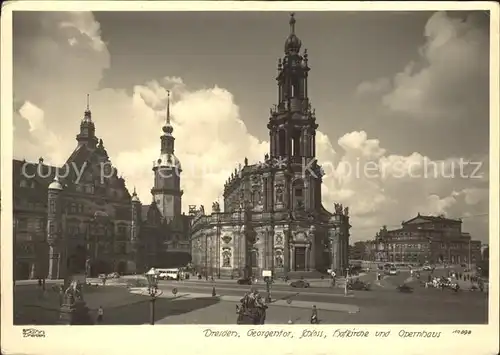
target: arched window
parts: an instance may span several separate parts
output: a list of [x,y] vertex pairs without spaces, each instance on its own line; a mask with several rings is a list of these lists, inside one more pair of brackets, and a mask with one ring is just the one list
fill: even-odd
[[302,179],[298,179],[293,182],[293,191],[294,207],[297,208],[303,208],[304,206],[304,184]]
[[253,249],[251,252],[251,267],[257,267],[258,265],[258,251],[257,249]]
[[279,128],[278,129],[278,156],[285,156],[286,138],[286,133],[285,128],[281,127]]

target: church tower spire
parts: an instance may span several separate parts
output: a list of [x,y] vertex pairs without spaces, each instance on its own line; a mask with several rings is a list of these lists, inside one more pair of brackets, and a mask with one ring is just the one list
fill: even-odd
[[161,137],[161,150],[162,154],[174,154],[174,145],[175,139],[172,134],[173,132],[173,127],[170,121],[170,91],[168,91],[167,102],[166,116],[166,120],[165,125],[161,128],[164,133]]
[[270,156],[274,158],[278,157],[287,158],[289,162],[300,161],[304,158],[311,159],[315,157],[315,135],[317,127],[315,120],[315,112],[311,108],[308,95],[308,75],[310,70],[307,49],[300,53],[302,43],[296,33],[296,23],[295,14],[291,12],[289,21],[290,31],[284,45],[284,56],[278,60],[278,74],[276,78],[278,86],[278,102],[271,111],[271,115],[268,125],[270,136]]
[[95,134],[95,126],[92,118],[89,101],[89,94],[87,94],[87,98],[86,109],[84,112],[84,116],[80,124],[80,131],[76,138],[78,145],[86,145],[91,148],[95,148],[97,144],[98,140]]
[[163,133],[160,139],[160,156],[153,164],[153,169],[155,177],[154,186],[151,191],[153,198],[163,216],[167,220],[171,220],[175,217],[181,215],[181,200],[183,192],[180,188],[180,175],[182,171],[180,162],[174,154],[174,145],[175,139],[173,136],[173,126],[171,125],[170,106],[170,91],[168,91],[165,123],[162,129]]

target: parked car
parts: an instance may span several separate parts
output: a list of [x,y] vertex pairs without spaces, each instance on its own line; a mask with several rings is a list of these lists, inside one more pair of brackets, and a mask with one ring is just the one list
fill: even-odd
[[366,291],[370,290],[370,284],[366,282],[364,282],[358,279],[355,280],[349,283],[348,288],[348,289],[353,290],[361,290]]
[[422,269],[424,271],[431,271],[432,269],[433,268],[429,265],[424,265]]
[[390,269],[389,270],[389,275],[396,275],[398,274],[398,270],[396,268],[392,268]]
[[303,280],[297,280],[290,283],[290,286],[296,288],[306,288],[310,287],[310,285],[307,281]]
[[237,280],[237,284],[242,285],[251,285],[252,283],[252,282],[251,278],[242,278]]
[[107,278],[120,278],[120,274],[117,272],[113,272],[109,274],[108,273]]

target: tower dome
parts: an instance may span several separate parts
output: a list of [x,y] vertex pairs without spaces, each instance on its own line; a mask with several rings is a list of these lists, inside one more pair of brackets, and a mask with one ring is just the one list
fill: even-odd
[[137,195],[135,187],[134,186],[134,190],[132,195],[131,202],[139,202],[140,204],[140,200],[138,196]]
[[173,127],[170,123],[170,122],[166,123],[162,128],[162,130],[165,134],[170,135],[171,135],[173,131]]
[[289,20],[290,28],[290,33],[288,37],[285,42],[285,46],[284,47],[285,53],[298,53],[300,50],[302,44],[300,39],[295,35],[295,25],[296,21],[294,15],[296,14],[292,13],[291,12],[290,22]]
[[62,184],[60,183],[57,175],[56,175],[53,181],[49,186],[48,189],[51,190],[63,190]]

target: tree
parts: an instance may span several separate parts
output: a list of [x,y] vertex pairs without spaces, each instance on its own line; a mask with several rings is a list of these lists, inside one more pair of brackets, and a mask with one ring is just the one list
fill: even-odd
[[365,252],[366,246],[365,242],[359,241],[354,243],[354,244],[350,249],[350,259],[355,260],[363,260],[365,257]]
[[479,261],[476,265],[477,268],[479,273],[482,277],[489,277],[489,261],[488,259],[484,260]]

